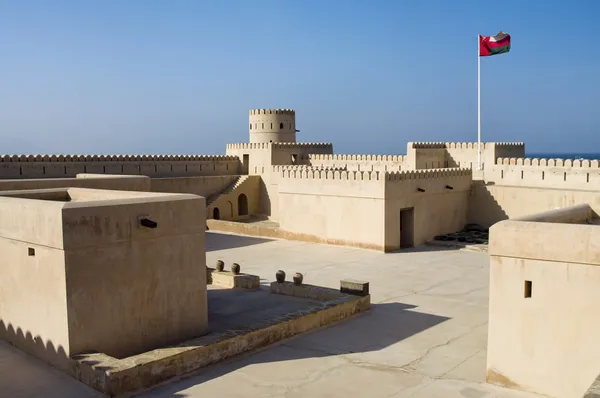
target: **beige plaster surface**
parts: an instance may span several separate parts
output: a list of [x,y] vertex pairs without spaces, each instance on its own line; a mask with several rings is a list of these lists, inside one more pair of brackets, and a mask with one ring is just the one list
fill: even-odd
[[[517,220],[502,221],[491,228],[489,249],[491,265],[490,300],[490,321],[487,369],[489,381],[560,398],[580,398],[600,373],[600,365],[597,360],[600,355],[600,347],[597,343],[597,329],[600,322],[597,306],[600,296],[598,288],[600,281],[600,225],[574,224],[578,220],[585,223],[592,211],[588,206],[576,206],[569,209],[547,212]],[[569,223],[551,222],[554,216],[556,220]],[[525,288],[529,282],[531,289]]]
[[[486,349],[488,308],[488,255],[481,253],[423,248],[407,252],[387,254],[352,248],[331,246],[294,241],[271,240],[208,232],[207,237],[207,264],[213,264],[220,258],[227,263],[238,262],[244,271],[272,281],[278,269],[284,269],[290,278],[296,271],[302,272],[306,283],[338,288],[340,279],[349,278],[370,281],[371,312],[337,325],[292,339],[266,349],[207,369],[198,375],[144,393],[139,396],[157,398],[222,396],[233,397],[344,397],[351,396],[419,398],[433,397],[448,398],[521,398],[538,396],[485,384]],[[31,358],[18,363],[0,362],[0,390],[14,397],[28,397],[44,381],[61,387],[62,397],[85,397],[89,390],[73,380],[61,378],[48,367]],[[38,383],[17,382],[34,373]],[[7,348],[1,345],[0,352],[5,353]]]
[[[0,250],[3,260],[0,270],[0,314],[3,325],[0,334],[27,350],[56,363],[63,356],[92,351],[104,352],[116,356],[133,354],[155,346],[183,340],[202,333],[207,327],[204,233],[205,229],[204,198],[193,195],[99,190],[69,188],[48,190],[10,191],[0,193]],[[147,217],[159,223],[155,230],[139,227],[139,217]],[[55,362],[50,356],[58,354]]]

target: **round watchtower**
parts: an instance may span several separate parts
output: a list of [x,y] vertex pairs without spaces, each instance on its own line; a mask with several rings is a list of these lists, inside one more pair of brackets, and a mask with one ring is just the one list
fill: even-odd
[[295,111],[290,109],[254,109],[249,111],[249,143],[286,142],[296,142],[296,134]]

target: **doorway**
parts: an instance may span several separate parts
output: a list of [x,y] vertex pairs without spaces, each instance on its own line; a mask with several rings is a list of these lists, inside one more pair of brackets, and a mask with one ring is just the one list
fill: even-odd
[[400,248],[410,248],[414,247],[414,208],[400,209]]
[[247,196],[243,193],[238,196],[238,215],[242,216],[243,215],[248,215],[248,203]]
[[213,219],[218,220],[220,219],[220,212],[218,208],[216,206],[213,210]]
[[242,175],[248,175],[249,173],[249,154],[243,154]]

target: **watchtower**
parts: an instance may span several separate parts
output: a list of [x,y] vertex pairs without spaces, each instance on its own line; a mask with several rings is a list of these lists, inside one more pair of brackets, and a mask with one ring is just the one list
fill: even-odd
[[296,134],[295,111],[291,109],[254,109],[249,111],[249,143],[296,142]]

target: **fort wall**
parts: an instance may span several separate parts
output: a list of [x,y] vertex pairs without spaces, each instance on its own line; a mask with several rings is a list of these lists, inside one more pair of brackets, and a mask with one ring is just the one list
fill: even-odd
[[[448,167],[452,168],[456,167],[476,169],[478,156],[478,142],[409,142],[407,145],[407,167],[411,169],[422,169]],[[524,157],[525,153],[525,147],[523,142],[489,142],[487,143],[481,143],[481,155],[482,169],[484,170],[495,163],[497,157]]]
[[0,191],[24,190],[74,187],[94,189],[100,189],[130,191],[137,191],[146,192],[150,191],[151,181],[150,177],[144,176],[110,175],[86,175],[80,174],[73,178],[57,178],[35,179],[16,179],[0,180]]
[[239,177],[236,175],[227,175],[225,176],[207,176],[185,177],[163,178],[152,178],[150,184],[152,192],[175,193],[185,193],[199,195],[208,198],[222,191],[234,182]]
[[498,221],[525,216],[543,211],[552,210],[585,203],[589,203],[596,212],[600,212],[600,191],[579,189],[521,186],[516,185],[486,184],[482,181],[473,183],[469,199],[468,214],[468,222],[480,224],[485,227],[489,227]]
[[344,168],[353,171],[369,171],[390,172],[403,170],[405,166],[406,156],[400,155],[346,155],[342,154],[338,155],[330,155],[310,154],[302,159],[302,163],[306,163],[312,166],[319,167],[325,167]]
[[494,166],[485,170],[484,178],[486,182],[492,182],[498,185],[522,186],[548,188],[595,190],[600,190],[600,160],[577,160],[522,158],[498,158]]
[[318,237],[332,242],[384,251],[384,199],[385,179],[383,173],[373,172],[305,170],[284,170],[279,181],[279,222],[281,230]]
[[136,155],[136,156],[125,155],[1,155],[0,160],[0,179],[57,178],[74,177],[80,173],[142,175],[153,177],[186,176],[197,175],[218,175],[239,174],[240,162],[237,157],[227,156]]
[[[408,171],[386,174],[385,195],[386,200],[385,205],[385,245],[387,251],[396,250],[401,247],[402,233],[413,234],[409,237],[415,246],[423,244],[432,239],[437,235],[454,232],[463,228],[467,221],[469,194],[472,182],[472,171],[468,169],[438,169],[436,170],[426,170]],[[412,226],[402,225],[401,211],[412,209]]]

